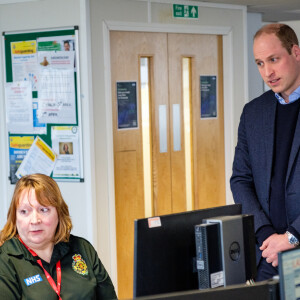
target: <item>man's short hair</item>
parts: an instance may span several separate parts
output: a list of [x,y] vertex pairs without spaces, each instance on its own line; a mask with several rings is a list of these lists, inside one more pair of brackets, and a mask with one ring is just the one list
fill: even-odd
[[271,23],[273,24],[268,24],[259,29],[254,36],[254,40],[259,37],[263,34],[275,34],[281,42],[283,47],[287,50],[289,54],[292,54],[291,50],[294,45],[298,45],[299,44],[297,36],[294,30],[289,26],[285,24],[279,23]]

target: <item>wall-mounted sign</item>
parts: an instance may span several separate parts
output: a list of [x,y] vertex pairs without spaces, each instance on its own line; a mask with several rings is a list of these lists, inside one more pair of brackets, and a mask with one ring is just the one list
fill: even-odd
[[217,92],[216,88],[217,76],[200,76],[200,80],[201,104],[201,118],[216,118],[217,116]]
[[123,129],[138,128],[137,102],[137,83],[134,81],[127,81],[125,82],[117,82],[117,96],[118,118],[118,129]]
[[176,18],[185,18],[194,19],[198,19],[198,6],[189,5],[173,4],[173,17]]

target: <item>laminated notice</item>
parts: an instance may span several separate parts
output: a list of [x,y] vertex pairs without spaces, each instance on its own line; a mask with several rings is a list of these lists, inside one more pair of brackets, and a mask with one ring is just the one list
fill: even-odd
[[149,228],[151,228],[160,227],[161,226],[161,222],[160,217],[154,217],[152,218],[148,218],[148,224]]
[[220,271],[218,272],[213,273],[209,276],[211,276],[211,288],[215,288],[220,286],[224,286],[224,273],[223,271]]

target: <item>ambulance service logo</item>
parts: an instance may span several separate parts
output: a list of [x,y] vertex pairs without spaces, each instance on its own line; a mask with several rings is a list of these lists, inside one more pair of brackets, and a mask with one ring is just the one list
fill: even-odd
[[72,257],[73,260],[72,265],[73,270],[79,274],[84,275],[88,275],[88,269],[86,263],[82,258],[80,254],[74,254]]

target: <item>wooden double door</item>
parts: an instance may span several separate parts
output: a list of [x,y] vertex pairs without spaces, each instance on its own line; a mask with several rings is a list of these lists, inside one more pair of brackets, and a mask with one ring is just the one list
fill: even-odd
[[[225,204],[225,166],[224,143],[222,36],[211,35],[110,31],[111,71],[113,111],[115,194],[117,250],[118,294],[120,299],[132,298],[133,284],[134,219],[217,206]],[[132,114],[127,123],[120,118],[124,111]],[[127,87],[133,84],[133,90]]]

